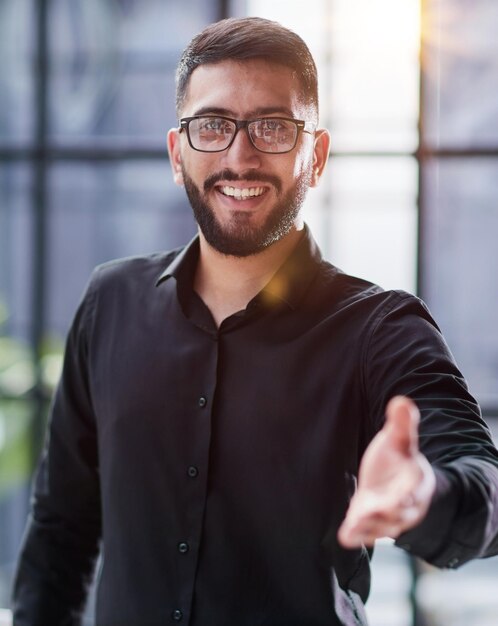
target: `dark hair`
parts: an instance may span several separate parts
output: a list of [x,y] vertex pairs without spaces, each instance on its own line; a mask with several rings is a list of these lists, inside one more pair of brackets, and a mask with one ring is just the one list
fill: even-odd
[[253,59],[261,59],[290,68],[294,71],[300,82],[305,103],[313,104],[318,114],[318,93],[316,65],[307,46],[300,36],[276,22],[257,17],[230,18],[219,21],[210,25],[194,37],[181,56],[176,73],[176,107],[178,116],[185,98],[191,73],[200,65],[229,60],[243,61]]

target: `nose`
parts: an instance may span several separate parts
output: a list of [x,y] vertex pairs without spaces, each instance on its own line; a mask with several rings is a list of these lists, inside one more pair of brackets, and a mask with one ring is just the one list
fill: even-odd
[[232,144],[227,150],[223,152],[223,162],[226,167],[233,169],[258,169],[261,165],[261,153],[252,144],[248,136],[246,128],[240,128]]

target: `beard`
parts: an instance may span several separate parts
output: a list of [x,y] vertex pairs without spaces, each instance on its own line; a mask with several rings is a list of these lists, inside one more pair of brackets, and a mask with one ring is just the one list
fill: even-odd
[[[310,185],[312,171],[311,166],[298,176],[293,186],[286,194],[282,196],[282,184],[279,177],[250,171],[240,176],[230,170],[224,170],[207,178],[202,193],[186,171],[182,162],[182,173],[186,192],[193,210],[194,216],[205,239],[217,251],[227,256],[244,257],[258,254],[289,233],[298,216]],[[263,224],[257,228],[248,222],[246,211],[233,212],[230,223],[224,226],[219,223],[214,211],[207,201],[205,194],[220,181],[266,182],[272,184],[277,194],[277,200]]]

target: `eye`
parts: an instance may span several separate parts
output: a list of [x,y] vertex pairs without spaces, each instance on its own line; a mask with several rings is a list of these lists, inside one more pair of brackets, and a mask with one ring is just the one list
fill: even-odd
[[228,133],[232,131],[232,125],[228,121],[221,118],[203,118],[199,120],[199,130],[202,132],[219,134],[223,134]]
[[263,129],[275,132],[286,128],[286,124],[284,120],[279,119],[270,118],[261,121]]

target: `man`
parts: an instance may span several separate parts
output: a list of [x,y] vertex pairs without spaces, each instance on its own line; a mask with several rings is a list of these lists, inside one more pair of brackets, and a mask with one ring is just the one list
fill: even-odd
[[420,300],[401,292],[390,292],[345,274],[323,260],[302,219],[301,206],[308,188],[319,183],[329,152],[329,133],[318,128],[317,69],[302,39],[274,22],[250,18],[217,22],[195,37],[184,53],[177,72],[178,128],[169,132],[168,145],[175,182],[184,186],[199,226],[199,236],[182,250],[107,264],[96,270],[69,333],[63,375],[52,409],[48,442],[36,480],[32,512],[15,583],[15,623],[20,626],[77,624],[100,543],[102,550],[96,609],[98,626],[155,625],[180,622],[197,626],[366,625],[363,604],[369,593],[369,550],[376,538],[389,535],[406,549],[441,567],[454,567],[474,557],[495,554],[498,549],[498,457],[479,412],[433,320]]

